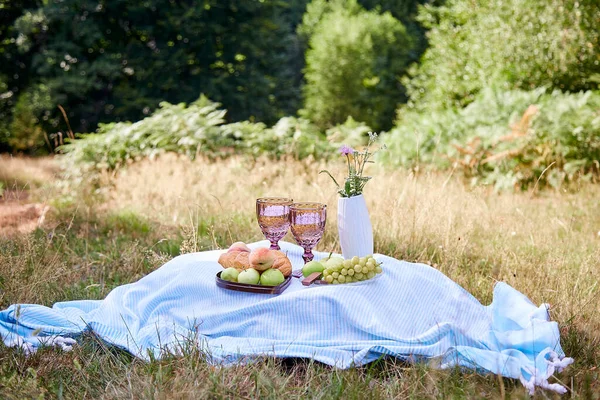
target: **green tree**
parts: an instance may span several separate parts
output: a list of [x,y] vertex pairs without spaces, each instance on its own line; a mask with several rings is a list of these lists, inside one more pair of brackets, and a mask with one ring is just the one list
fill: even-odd
[[432,5],[438,3],[443,3],[443,0],[358,0],[363,7],[368,10],[376,10],[380,12],[389,12],[397,19],[401,21],[412,38],[415,44],[409,55],[411,62],[417,62],[427,47],[427,41],[425,36],[426,28],[417,21],[418,10],[420,5],[427,4]]
[[[299,106],[302,54],[295,32],[305,1],[299,0],[288,3],[272,0],[214,0],[192,1],[149,0],[145,1],[116,0],[106,1],[76,0],[65,1],[49,0],[35,12],[38,18],[22,18],[18,24],[23,50],[35,50],[29,74],[36,77],[37,82],[49,88],[54,110],[59,103],[66,109],[75,131],[93,131],[99,122],[130,120],[138,120],[156,108],[161,101],[178,102],[192,102],[202,91],[231,110],[228,120],[252,119],[273,122],[283,115],[293,113]],[[57,130],[62,120],[56,110],[48,119],[49,130]]]
[[0,0],[0,151],[5,151],[10,149],[8,142],[11,134],[10,127],[13,118],[12,113],[20,93],[27,86],[29,79],[28,68],[30,64],[31,53],[18,51],[18,43],[20,39],[14,22],[30,9],[38,7],[39,2],[28,0]]
[[45,143],[48,139],[42,127],[42,124],[38,116],[48,115],[48,111],[51,107],[51,101],[48,88],[42,85],[38,85],[30,88],[20,94],[16,103],[12,111],[12,120],[8,128],[10,133],[7,140],[8,144],[13,151],[38,153],[49,150]]
[[592,77],[600,71],[600,3],[596,0],[449,0],[441,7],[426,6],[422,8],[419,18],[429,30],[430,45],[423,57],[420,65],[412,70],[412,79],[406,81],[412,105],[423,109],[427,107],[462,106],[472,102],[477,92],[490,85],[500,86],[506,89],[531,89],[542,85],[564,91],[576,91],[596,88],[597,84]]
[[381,14],[375,11],[366,11],[354,0],[328,2],[317,0],[309,5],[300,32],[309,38],[309,47],[306,53],[306,60],[304,96],[305,100],[303,113],[323,128],[343,122],[350,116],[376,129],[386,129],[392,124],[396,105],[404,100],[404,89],[399,81],[408,64],[413,42],[401,22],[396,19],[388,12]]

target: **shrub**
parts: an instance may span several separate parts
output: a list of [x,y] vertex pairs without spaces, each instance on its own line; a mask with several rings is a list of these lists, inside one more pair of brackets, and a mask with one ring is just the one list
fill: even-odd
[[96,133],[79,135],[78,139],[60,148],[66,154],[64,161],[66,169],[74,175],[84,175],[89,172],[117,169],[125,165],[147,157],[153,157],[165,152],[172,152],[186,155],[193,158],[199,155],[214,159],[226,157],[235,154],[246,154],[256,157],[262,155],[278,158],[288,154],[300,160],[307,157],[326,157],[334,151],[332,145],[327,142],[324,134],[307,120],[288,117],[282,118],[273,128],[267,128],[263,123],[253,123],[246,121],[224,125],[226,110],[220,109],[220,104],[201,96],[201,98],[187,106],[182,103],[176,105],[165,102],[150,116],[136,123],[125,122],[101,124]]
[[352,117],[348,117],[348,119],[342,124],[337,125],[331,128],[326,131],[328,141],[340,145],[345,144],[355,148],[366,145],[369,139],[369,134],[372,130],[369,126],[362,122],[355,121]]
[[441,106],[463,106],[473,101],[478,91],[490,85],[500,85],[505,90],[519,89],[528,90],[542,86],[565,91],[578,91],[598,88],[598,83],[591,77],[600,71],[600,32],[597,25],[600,20],[600,3],[594,0],[449,0],[441,7],[426,6],[421,8],[419,19],[430,31],[428,35],[430,46],[423,56],[420,65],[411,69],[412,80],[405,79],[412,105],[422,109]]
[[47,86],[42,85],[38,85],[24,92],[19,96],[12,113],[12,123],[9,125],[7,142],[12,149],[16,151],[20,151],[37,152],[46,150],[45,135],[40,117],[44,119],[47,115],[48,110],[52,108],[52,103]]
[[0,152],[5,151],[9,149],[8,142],[10,134],[10,128],[9,130],[12,108],[8,101],[14,94],[13,92],[8,90],[8,86],[6,82],[7,81],[6,77],[0,74]]
[[175,105],[163,102],[155,113],[148,117],[135,123],[125,122],[105,124],[100,125],[96,134],[87,134],[79,135],[80,139],[64,146],[60,149],[68,154],[66,159],[74,165],[82,166],[87,169],[106,170],[114,169],[144,157],[152,157],[164,151],[172,151],[189,155],[193,157],[197,152],[203,151],[208,154],[212,154],[209,150],[218,147],[223,147],[228,138],[221,138],[218,126],[224,123],[225,110],[218,110],[219,103],[211,103],[208,99],[202,97],[197,101],[193,103],[188,107],[182,103]]
[[493,184],[498,190],[515,187],[524,188],[537,183],[558,187],[563,183],[581,178],[593,179],[600,171],[600,93],[591,91],[572,94],[566,94],[556,91],[549,93],[543,88],[532,91],[502,91],[498,89],[487,88],[479,93],[471,104],[462,109],[442,109],[426,115],[413,110],[400,112],[397,126],[387,136],[389,151],[381,154],[387,164],[413,166],[422,163],[441,168],[454,166],[461,168],[474,183]]
[[306,59],[304,95],[305,99],[303,115],[307,116],[322,128],[343,122],[350,116],[365,122],[378,130],[390,126],[397,104],[404,100],[404,91],[399,79],[406,69],[413,44],[403,25],[389,13],[380,14],[375,11],[366,11],[353,0],[333,2],[332,6],[319,0],[309,7],[301,31],[310,36]]

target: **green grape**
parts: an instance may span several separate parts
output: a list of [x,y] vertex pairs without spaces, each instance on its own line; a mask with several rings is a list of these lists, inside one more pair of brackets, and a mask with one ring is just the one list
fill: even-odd
[[355,273],[356,272],[361,272],[362,270],[362,266],[361,266],[358,264],[354,266]]
[[363,280],[364,274],[361,272],[357,273],[356,272],[355,276],[357,280]]
[[365,266],[367,261],[368,260],[364,257],[362,257],[359,259],[359,263],[361,266]]
[[323,271],[323,277],[325,278],[330,275],[330,273],[327,269]]
[[374,270],[376,266],[376,263],[372,260],[368,260],[370,261],[367,261],[366,265],[370,270]]
[[363,274],[367,274],[369,271],[368,267],[364,266],[363,266],[361,270]]
[[373,259],[373,255],[371,254],[370,254],[366,256],[367,261],[371,259]]
[[325,277],[325,281],[329,283],[332,283],[334,279],[333,278],[331,275],[329,275]]
[[376,274],[372,271],[369,271],[367,275],[368,279],[370,279],[374,277],[375,275]]
[[345,276],[341,275],[343,276],[339,276],[338,281],[341,283],[345,283],[346,281],[346,280]]
[[355,274],[355,270],[352,268],[350,269],[348,269],[348,271],[347,275],[349,276],[353,276]]
[[345,260],[343,264],[344,268],[348,269],[352,267],[352,264],[351,260]]
[[339,273],[337,272],[333,272],[331,275],[333,276],[334,280],[338,279],[339,275]]
[[339,284],[339,281],[336,279],[335,279],[331,282],[334,284]]
[[357,264],[359,260],[359,257],[358,256],[354,256],[351,260],[352,264]]
[[377,274],[378,272],[378,274],[381,273],[382,273],[382,268],[379,266],[377,266],[375,270]]
[[340,273],[340,274],[344,276],[348,275],[348,270],[345,268],[343,268]]

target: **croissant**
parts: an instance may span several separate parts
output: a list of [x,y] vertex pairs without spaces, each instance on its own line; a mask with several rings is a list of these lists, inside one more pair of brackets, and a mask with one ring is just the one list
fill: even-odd
[[249,255],[250,253],[243,251],[242,251],[237,254],[235,258],[233,267],[240,271],[250,268]]
[[234,261],[235,263],[236,257],[242,252],[226,252],[228,253],[224,253],[219,257],[218,262],[224,269],[232,267],[235,267]]
[[271,253],[274,254],[274,255],[276,259],[282,257],[287,257],[287,254],[280,250],[270,250]]
[[[284,254],[285,255],[276,257],[274,262],[273,263],[272,268],[280,270],[284,276],[285,277],[287,278],[292,272],[292,266],[291,262],[288,257]],[[278,251],[278,253],[282,253],[283,254],[282,252]]]

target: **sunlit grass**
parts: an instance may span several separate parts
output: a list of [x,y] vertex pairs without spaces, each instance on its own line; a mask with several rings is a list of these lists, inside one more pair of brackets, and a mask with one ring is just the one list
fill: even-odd
[[10,155],[0,154],[0,180],[5,191],[20,192],[42,186],[43,184],[52,182],[54,178],[58,168],[55,162],[50,158],[32,158],[14,157]]

